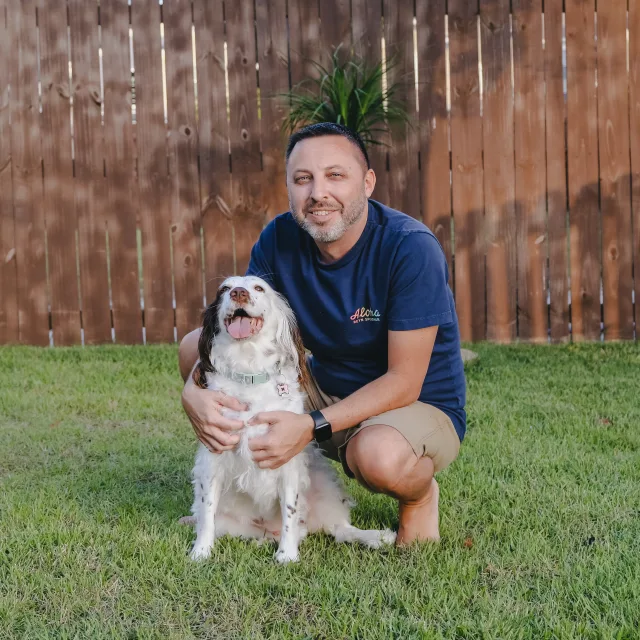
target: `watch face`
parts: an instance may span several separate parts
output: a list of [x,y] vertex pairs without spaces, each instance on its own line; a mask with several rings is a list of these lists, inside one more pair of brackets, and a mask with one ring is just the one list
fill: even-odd
[[322,442],[327,440],[332,437],[332,431],[330,423],[326,423],[316,427],[314,431],[315,440],[318,442]]

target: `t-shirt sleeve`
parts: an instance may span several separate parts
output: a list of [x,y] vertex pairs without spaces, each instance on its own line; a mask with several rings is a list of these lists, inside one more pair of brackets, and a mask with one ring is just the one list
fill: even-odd
[[247,269],[245,275],[251,275],[259,277],[269,283],[271,287],[276,288],[274,271],[272,262],[273,256],[269,259],[268,254],[274,253],[269,249],[273,229],[267,226],[262,232],[252,249],[250,257],[250,261]]
[[411,330],[446,324],[454,321],[452,295],[448,283],[448,269],[444,253],[436,238],[427,233],[410,233],[401,241],[392,267],[387,315],[389,329],[394,331]]

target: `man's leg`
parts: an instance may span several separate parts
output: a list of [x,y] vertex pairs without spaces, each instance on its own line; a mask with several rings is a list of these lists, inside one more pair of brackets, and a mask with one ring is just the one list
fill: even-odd
[[184,336],[179,347],[179,364],[180,374],[185,382],[193,368],[198,358],[198,342],[201,331],[201,329],[197,329]]
[[418,457],[409,443],[399,431],[387,425],[375,424],[361,430],[349,440],[346,450],[346,460],[350,469],[360,483],[371,491],[388,495],[399,501],[399,529],[396,544],[407,544],[417,540],[439,540],[438,511],[438,500],[439,490],[434,475],[434,461],[428,457]]

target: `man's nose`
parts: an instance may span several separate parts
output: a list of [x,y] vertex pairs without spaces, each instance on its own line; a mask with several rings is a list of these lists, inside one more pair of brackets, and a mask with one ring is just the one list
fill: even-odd
[[230,295],[231,299],[238,303],[247,303],[249,300],[249,292],[245,288],[241,287],[236,287],[231,290]]
[[320,177],[318,178],[314,178],[312,186],[311,197],[314,201],[319,202],[329,197],[328,188],[328,184],[324,177]]

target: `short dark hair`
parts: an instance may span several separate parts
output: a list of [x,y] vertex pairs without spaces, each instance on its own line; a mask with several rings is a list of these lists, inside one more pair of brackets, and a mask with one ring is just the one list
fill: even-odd
[[365,161],[367,169],[371,168],[369,157],[364,143],[359,134],[344,125],[328,122],[324,122],[307,125],[290,136],[285,155],[285,160],[288,161],[293,149],[298,142],[308,138],[324,136],[341,136],[347,139],[359,149]]

